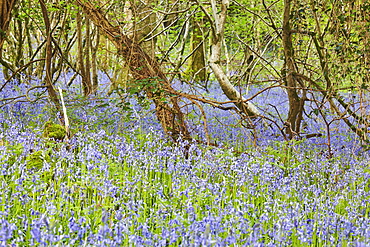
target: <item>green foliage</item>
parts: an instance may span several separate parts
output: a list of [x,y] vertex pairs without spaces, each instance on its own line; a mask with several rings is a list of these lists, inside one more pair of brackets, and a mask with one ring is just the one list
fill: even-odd
[[158,96],[164,93],[164,91],[161,85],[162,81],[163,80],[156,77],[149,77],[151,78],[147,78],[139,80],[135,80],[132,82],[133,86],[128,88],[128,92],[131,94],[136,94],[141,92],[144,91],[151,93],[156,96]]
[[299,153],[297,149],[298,149],[300,144],[301,144],[305,141],[302,140],[292,140],[288,141],[283,141],[279,142],[279,141],[276,142],[272,145],[266,147],[266,154],[271,157],[273,157],[274,161],[273,164],[282,169],[287,173],[290,169],[293,169],[305,163],[310,162],[306,160],[302,161],[299,161],[296,157],[296,153]]
[[[146,110],[148,110],[151,104],[152,104],[151,99],[157,100],[167,104],[168,98],[169,97],[173,96],[165,92],[165,91],[162,87],[162,80],[157,77],[144,78],[146,79],[136,80],[132,79],[129,83],[128,87],[124,89],[120,87],[118,87],[112,90],[120,96],[119,99],[113,99],[111,102],[118,106],[120,108],[125,119],[130,120],[132,116],[133,112],[133,107],[130,102],[130,98],[135,96],[138,104]],[[105,104],[99,105],[99,107],[106,107],[109,103],[103,103]]]
[[0,140],[0,147],[3,146],[5,146],[7,151],[9,154],[9,156],[7,157],[3,157],[0,161],[2,161],[7,164],[12,165],[16,162],[18,157],[23,153],[24,149],[23,145],[19,144],[10,145],[8,141],[4,140]]

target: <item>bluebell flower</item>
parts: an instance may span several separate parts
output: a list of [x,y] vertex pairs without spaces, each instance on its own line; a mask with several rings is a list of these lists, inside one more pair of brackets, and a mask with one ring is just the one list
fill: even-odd
[[39,243],[43,243],[41,237],[41,232],[38,226],[35,226],[35,227],[31,229],[31,234],[33,239],[37,241]]
[[14,225],[16,224],[9,223],[6,219],[1,219],[0,222],[1,223],[0,226],[1,226],[0,231],[0,244],[4,244],[8,242],[7,241],[13,237],[13,231],[14,231],[18,228]]

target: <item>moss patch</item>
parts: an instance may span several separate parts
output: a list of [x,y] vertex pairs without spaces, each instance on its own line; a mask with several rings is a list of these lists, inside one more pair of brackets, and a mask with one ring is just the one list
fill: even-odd
[[44,161],[50,163],[51,160],[49,155],[42,150],[40,150],[33,153],[26,157],[27,165],[27,169],[31,169],[40,170],[43,166]]
[[51,121],[47,121],[44,126],[44,128],[43,137],[58,140],[62,140],[64,139],[66,135],[66,131],[64,127],[58,124],[56,124]]

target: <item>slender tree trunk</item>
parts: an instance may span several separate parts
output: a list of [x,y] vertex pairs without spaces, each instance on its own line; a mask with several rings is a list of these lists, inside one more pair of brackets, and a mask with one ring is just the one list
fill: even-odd
[[2,54],[3,50],[2,48],[7,35],[9,25],[12,16],[11,13],[15,4],[17,0],[0,0],[0,64],[3,65],[3,73],[5,78],[9,78],[9,74],[8,72],[9,70],[13,70],[12,66],[7,61],[3,60]]
[[2,47],[5,40],[11,18],[11,12],[16,2],[16,0],[0,0],[0,60],[2,57]]
[[235,101],[235,105],[238,107],[241,112],[250,117],[255,117],[260,114],[258,110],[251,102],[247,102],[246,100],[240,93],[231,83],[227,75],[224,71],[220,64],[221,52],[222,45],[224,37],[224,31],[227,13],[227,9],[229,5],[229,0],[222,0],[221,5],[221,11],[218,10],[216,0],[211,0],[212,13],[213,17],[209,16],[207,10],[203,9],[203,11],[208,17],[211,22],[212,32],[212,40],[211,49],[210,66],[214,73],[224,93],[230,100]]
[[63,126],[64,124],[64,120],[62,107],[60,103],[59,99],[53,85],[52,80],[52,73],[51,68],[53,51],[52,53],[52,35],[51,31],[50,22],[46,6],[44,0],[39,0],[42,11],[44,21],[45,25],[47,38],[46,45],[46,50],[45,67],[46,73],[45,82],[49,96],[51,101],[55,106],[58,112],[60,121]]
[[[82,38],[82,19],[81,14],[78,10],[77,13],[77,35],[78,55],[78,65],[81,76],[82,85],[82,89],[84,94],[84,96],[87,96],[91,93],[90,88],[91,82],[89,79],[89,71],[87,66],[85,66],[84,57],[84,50]],[[88,38],[87,40],[86,38],[87,43],[89,42]],[[88,36],[89,38],[89,33]]]
[[17,10],[16,13],[17,16],[15,16],[16,20],[14,24],[15,28],[14,33],[16,36],[16,43],[17,45],[15,57],[15,63],[16,67],[20,67],[24,65],[24,55],[23,57],[24,49],[24,44],[25,38],[23,22],[18,18],[18,12]]
[[289,102],[289,109],[287,121],[286,125],[286,132],[291,139],[300,132],[300,126],[302,119],[302,115],[304,108],[304,99],[299,97],[297,90],[297,82],[294,74],[296,71],[294,57],[294,52],[292,42],[292,36],[290,24],[291,12],[290,10],[291,6],[291,0],[285,0],[284,3],[283,29],[282,34],[282,40],[284,51],[285,61],[282,75],[283,74],[287,90]]
[[[195,81],[206,81],[207,79],[206,60],[205,56],[204,37],[202,29],[204,25],[203,21],[200,16],[196,16],[192,20],[192,25],[193,27],[191,36],[190,47],[190,52],[193,53],[189,60],[189,65],[187,73],[191,75]],[[200,19],[199,21],[196,19]]]
[[142,83],[148,83],[144,89],[147,95],[154,103],[156,107],[156,114],[165,132],[171,136],[173,140],[177,140],[181,134],[184,139],[191,140],[184,118],[177,101],[177,97],[168,96],[168,94],[174,91],[166,77],[162,71],[157,61],[149,55],[135,42],[126,35],[120,31],[119,27],[115,27],[110,23],[99,9],[89,2],[81,0],[76,0],[88,17],[108,38],[117,48],[119,52],[126,60],[132,75],[136,82],[142,85]]
[[100,41],[100,33],[98,28],[96,28],[96,34],[95,32],[96,37],[95,46],[93,43],[93,39],[91,39],[91,45],[90,43],[92,54],[91,53],[92,62],[92,78],[93,90],[94,94],[97,90],[98,88],[98,81],[97,62],[97,53]]
[[86,30],[85,43],[85,71],[87,90],[87,95],[91,94],[93,92],[91,76],[91,63],[90,59],[91,43],[91,38],[92,40],[90,29],[90,22],[88,18],[86,18],[85,21]]
[[[26,40],[28,48],[28,57],[32,59],[33,51],[32,41],[31,34],[29,26],[30,28],[30,23],[32,22],[31,18],[27,16],[25,22],[25,26]],[[34,75],[33,74],[34,69],[34,65],[32,63],[29,67],[28,65],[28,70],[27,74],[30,76]],[[28,6],[30,9],[31,4],[29,1]]]
[[[156,42],[156,38],[147,37],[148,33],[149,35],[156,25],[156,14],[152,11],[151,6],[154,5],[156,0],[144,0],[146,1],[130,0],[131,10],[133,11],[134,25],[134,36],[133,38],[134,42],[140,44],[140,47],[154,60],[155,54]],[[147,41],[144,40],[149,38],[149,40]]]

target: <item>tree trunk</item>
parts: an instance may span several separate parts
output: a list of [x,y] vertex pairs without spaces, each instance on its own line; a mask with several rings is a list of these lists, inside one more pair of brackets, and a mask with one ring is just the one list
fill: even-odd
[[222,0],[221,7],[221,11],[218,11],[216,4],[216,0],[211,0],[213,19],[209,15],[207,11],[204,8],[203,11],[208,17],[211,22],[212,30],[212,39],[211,50],[210,65],[222,89],[225,94],[230,100],[235,101],[235,104],[241,112],[250,117],[255,117],[260,114],[258,110],[251,102],[247,102],[246,100],[240,93],[231,83],[228,77],[220,65],[221,49],[224,36],[224,30],[229,2],[228,0]]
[[[140,46],[144,51],[146,53],[154,60],[155,54],[156,42],[156,38],[147,37],[152,31],[156,25],[156,14],[151,10],[152,6],[155,6],[155,0],[147,0],[143,1],[131,0],[130,3],[131,9],[133,13],[134,23],[134,31],[133,42],[140,44]],[[150,38],[146,42],[145,38],[146,39]]]
[[[84,95],[84,96],[88,96],[91,92],[91,82],[89,74],[90,73],[89,68],[87,63],[85,66],[84,57],[84,51],[82,39],[82,19],[81,14],[78,10],[77,13],[77,34],[78,54],[78,59],[79,69],[81,76],[82,84],[82,88]],[[87,29],[87,35],[86,40],[88,44],[89,41],[89,34]],[[86,64],[89,60],[87,59]],[[87,48],[85,49],[88,49],[88,45]]]
[[9,78],[8,71],[10,70],[14,71],[13,70],[12,66],[8,62],[3,60],[2,54],[3,50],[2,48],[7,35],[7,33],[9,25],[11,18],[11,13],[14,6],[16,2],[16,0],[0,0],[0,64],[3,65],[3,73],[5,78]]
[[58,112],[59,116],[58,116],[60,121],[63,126],[64,124],[64,120],[62,107],[52,82],[52,73],[51,68],[53,51],[52,53],[52,36],[49,18],[46,6],[44,0],[39,0],[42,11],[44,21],[46,30],[47,41],[46,42],[46,48],[45,67],[46,73],[45,82],[50,99],[56,108]]
[[290,10],[291,6],[291,0],[285,0],[284,5],[283,27],[282,36],[282,40],[284,51],[285,61],[282,75],[283,74],[287,90],[289,102],[289,109],[288,116],[286,124],[286,132],[291,139],[300,132],[300,126],[302,119],[302,115],[304,108],[304,99],[299,97],[297,90],[297,83],[296,79],[293,74],[296,72],[294,57],[294,51],[293,49],[290,22],[291,14]]
[[96,28],[95,36],[96,34],[95,46],[93,43],[93,39],[91,39],[91,45],[90,43],[92,54],[91,53],[92,62],[92,77],[93,91],[95,94],[98,89],[98,78],[97,59],[97,53],[100,41],[100,33],[98,28]]
[[[202,20],[200,15],[196,16],[192,19],[192,27],[193,27],[191,36],[190,45],[190,51],[192,54],[189,60],[189,64],[186,73],[191,76],[193,80],[203,82],[207,80],[206,59],[205,55],[204,38],[202,27],[204,26],[203,20]],[[196,19],[200,19],[199,21]]]
[[11,12],[16,2],[16,0],[0,0],[0,58],[1,60],[2,51],[2,47],[6,37],[6,35],[9,25],[11,18]]
[[91,78],[91,68],[90,55],[91,45],[90,47],[92,36],[91,38],[90,26],[90,22],[88,18],[85,18],[85,24],[86,28],[85,33],[85,53],[84,51],[85,59],[85,72],[87,88],[85,96],[92,94],[90,93],[93,93],[93,84]]
[[177,101],[177,97],[172,97],[168,94],[174,91],[159,65],[158,62],[149,55],[135,42],[126,35],[120,31],[119,27],[116,27],[111,24],[102,13],[100,9],[95,8],[94,5],[89,2],[81,0],[76,0],[88,17],[108,38],[117,48],[120,55],[124,57],[130,69],[131,73],[137,84],[141,86],[145,85],[144,89],[146,94],[154,103],[156,107],[156,114],[165,132],[171,136],[175,141],[182,135],[184,139],[190,140],[191,138],[186,125],[183,114],[181,111]]

